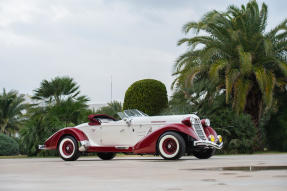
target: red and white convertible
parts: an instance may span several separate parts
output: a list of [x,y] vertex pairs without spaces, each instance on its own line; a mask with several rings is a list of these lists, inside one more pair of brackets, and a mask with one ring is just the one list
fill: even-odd
[[214,153],[216,149],[221,149],[223,145],[222,137],[215,132],[210,126],[210,121],[207,119],[200,120],[198,116],[193,114],[160,116],[149,116],[140,111],[134,109],[132,110],[127,110],[118,113],[122,120],[116,120],[112,117],[105,115],[89,115],[89,123],[85,123],[74,127],[65,128],[60,130],[47,139],[44,145],[39,145],[39,149],[55,150],[57,149],[62,159],[68,161],[77,160],[82,152],[96,152],[99,157],[104,160],[109,160],[115,157],[116,153],[137,154],[147,154],[160,155],[165,159],[178,159],[185,155],[193,155],[200,159],[206,159],[211,157]]

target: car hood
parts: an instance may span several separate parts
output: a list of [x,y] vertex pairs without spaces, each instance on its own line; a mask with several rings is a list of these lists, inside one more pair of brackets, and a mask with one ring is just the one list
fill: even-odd
[[157,116],[153,116],[135,117],[131,118],[132,122],[135,123],[162,123],[169,123],[167,124],[174,123],[181,123],[182,120],[188,117],[194,118],[195,119],[199,119],[199,117],[197,115],[193,114],[186,114],[184,115],[171,115]]

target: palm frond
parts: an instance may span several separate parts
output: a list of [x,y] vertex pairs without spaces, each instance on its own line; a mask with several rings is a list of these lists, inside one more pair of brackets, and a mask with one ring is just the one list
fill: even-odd
[[247,52],[245,52],[241,46],[238,46],[238,51],[240,63],[240,71],[242,75],[250,74],[250,73],[252,70],[252,58],[251,53]]
[[224,68],[228,63],[228,61],[224,59],[220,59],[216,61],[212,64],[211,65],[209,69],[209,75],[212,81],[213,79],[215,82],[218,81],[219,77],[218,74],[219,76],[219,71],[223,69],[224,69]]
[[285,76],[287,79],[287,63],[282,62],[278,62],[278,65],[282,72]]
[[226,96],[226,103],[229,103],[230,96],[232,91],[233,86],[237,80],[240,75],[240,71],[237,69],[233,69],[227,68],[225,72],[225,80]]
[[248,80],[241,78],[240,78],[235,82],[234,89],[234,96],[233,107],[237,113],[238,113],[242,112],[245,108],[246,104],[246,101],[248,93],[252,86],[252,82]]

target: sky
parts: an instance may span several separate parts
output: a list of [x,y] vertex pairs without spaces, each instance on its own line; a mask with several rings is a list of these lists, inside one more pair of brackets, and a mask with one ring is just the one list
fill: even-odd
[[[133,82],[144,79],[155,79],[165,83],[169,96],[173,95],[170,87],[173,80],[173,67],[177,58],[187,50],[186,46],[177,47],[177,41],[185,36],[181,29],[184,24],[191,21],[198,21],[205,13],[214,9],[224,11],[231,4],[239,6],[249,0],[0,0],[0,89],[16,90],[20,93],[32,95],[34,90],[40,86],[40,82],[45,79],[50,80],[58,76],[71,76],[80,86],[81,94],[88,96],[91,103],[102,104],[112,100],[123,101],[125,92]],[[267,31],[281,22],[287,17],[286,10],[287,0],[266,0],[269,10],[269,14]],[[259,0],[259,5],[264,1]]]

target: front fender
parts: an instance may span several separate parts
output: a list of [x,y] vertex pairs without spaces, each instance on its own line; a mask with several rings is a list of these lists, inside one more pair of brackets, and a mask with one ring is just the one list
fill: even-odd
[[55,133],[45,141],[45,148],[49,150],[57,149],[57,147],[58,143],[63,136],[68,135],[75,137],[76,140],[79,141],[88,140],[87,135],[86,137],[85,133],[80,130],[76,128],[65,128],[60,130]]
[[196,140],[199,140],[198,136],[196,134],[192,128],[187,126],[183,124],[171,124],[167,126],[165,126],[151,133],[145,137],[134,146],[133,151],[133,152],[137,154],[142,153],[147,153],[152,154],[156,153],[156,150],[157,142],[160,136],[164,133],[168,131],[172,131],[182,133],[187,135],[190,136]]
[[203,128],[205,133],[208,138],[210,136],[208,135],[213,135],[216,139],[217,137],[217,133],[216,132],[212,127],[208,126]]

